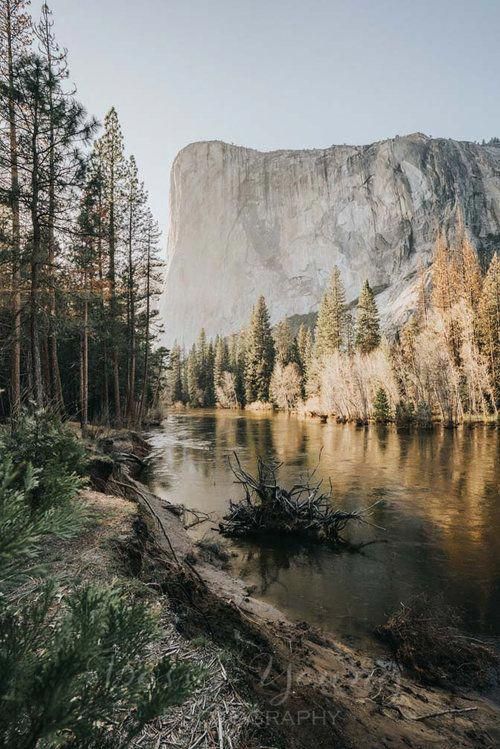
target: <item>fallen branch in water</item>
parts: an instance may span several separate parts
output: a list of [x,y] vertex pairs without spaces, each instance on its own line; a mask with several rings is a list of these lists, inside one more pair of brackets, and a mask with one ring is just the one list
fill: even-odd
[[234,537],[269,534],[278,535],[293,535],[310,541],[338,546],[348,544],[342,534],[350,523],[356,522],[380,528],[364,517],[379,503],[377,502],[366,508],[349,512],[336,509],[332,503],[332,487],[326,492],[321,491],[322,482],[311,485],[312,473],[307,482],[295,484],[290,490],[285,489],[277,484],[277,473],[282,464],[274,460],[266,461],[259,459],[257,477],[253,476],[244,470],[236,453],[234,466],[230,460],[230,466],[235,478],[235,482],[243,487],[245,494],[244,499],[238,502],[230,501],[228,513],[219,525],[219,531],[224,535]]

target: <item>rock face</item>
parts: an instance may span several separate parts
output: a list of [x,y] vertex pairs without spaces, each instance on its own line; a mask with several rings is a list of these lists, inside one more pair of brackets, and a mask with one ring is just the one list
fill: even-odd
[[364,146],[335,146],[320,150],[262,152],[215,141],[190,144],[178,154],[172,166],[167,280],[160,307],[165,326],[165,343],[191,344],[203,326],[209,336],[237,331],[245,325],[258,295],[265,295],[273,322],[290,315],[316,311],[333,265],[340,267],[349,300],[355,300],[366,277],[379,292],[377,299],[385,325],[401,323],[414,301],[415,275],[420,259],[429,266],[438,227],[452,235],[460,211],[480,254],[487,255],[500,248],[500,144],[484,146],[415,134]]

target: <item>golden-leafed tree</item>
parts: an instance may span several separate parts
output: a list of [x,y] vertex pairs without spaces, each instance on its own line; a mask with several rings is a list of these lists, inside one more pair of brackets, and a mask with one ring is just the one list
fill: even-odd
[[459,223],[459,232],[457,236],[456,255],[461,284],[461,296],[467,303],[472,311],[476,311],[478,307],[482,288],[482,274],[476,250],[464,227],[463,222]]
[[445,313],[449,311],[457,300],[461,290],[461,276],[456,254],[451,248],[442,232],[440,232],[437,238],[434,252],[432,270],[432,302],[435,309],[441,313]]
[[490,374],[497,401],[500,399],[500,264],[498,253],[494,254],[485,278],[478,308],[478,332],[481,349],[487,357]]
[[459,366],[461,342],[460,326],[454,314],[454,307],[462,295],[462,279],[456,251],[450,247],[442,231],[438,236],[435,247],[432,270],[432,301],[434,309],[442,318],[445,331],[447,345],[455,363]]

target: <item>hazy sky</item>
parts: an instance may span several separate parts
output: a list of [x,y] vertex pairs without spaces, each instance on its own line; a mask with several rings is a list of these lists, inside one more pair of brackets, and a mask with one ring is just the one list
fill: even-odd
[[[72,77],[88,110],[102,120],[106,109],[115,104],[121,120],[128,150],[135,154],[150,192],[152,205],[163,229],[168,223],[168,178],[171,161],[182,147],[195,140],[218,139],[261,149],[321,147],[339,143],[363,144],[399,134],[421,131],[434,136],[479,140],[500,134],[500,0],[106,0],[48,0],[54,11],[57,37],[69,49]],[[37,13],[37,0],[33,0],[33,11]]]

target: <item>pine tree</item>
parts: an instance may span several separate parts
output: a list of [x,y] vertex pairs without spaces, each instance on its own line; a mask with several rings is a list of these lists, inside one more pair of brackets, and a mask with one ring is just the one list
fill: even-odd
[[148,228],[147,222],[148,218],[146,209],[147,199],[143,183],[139,180],[137,165],[135,159],[132,155],[127,162],[125,181],[126,218],[126,234],[127,256],[125,269],[127,293],[127,381],[126,414],[129,425],[135,424],[136,414],[137,332],[137,324],[138,288],[136,268],[143,253],[142,247]]
[[183,402],[184,398],[182,378],[182,356],[180,347],[176,342],[170,351],[169,364],[169,370],[167,378],[167,385],[170,404],[174,404],[179,402]]
[[206,366],[204,378],[204,399],[203,404],[208,407],[212,407],[216,404],[214,381],[214,374],[215,352],[214,346],[212,341],[209,341],[207,349]]
[[246,338],[245,387],[246,402],[262,401],[267,402],[269,398],[269,386],[274,364],[274,344],[270,326],[269,315],[264,297],[260,296],[254,308]]
[[296,362],[298,357],[297,347],[297,343],[294,337],[288,321],[284,320],[276,324],[273,330],[273,336],[275,351],[275,356],[276,362],[282,365],[283,367],[292,362]]
[[237,400],[239,404],[245,405],[245,373],[246,351],[246,332],[233,334],[230,338],[229,349],[229,367],[234,379],[234,386]]
[[229,370],[229,357],[226,340],[221,336],[217,336],[215,341],[214,360],[214,392],[217,393],[217,390],[222,384],[223,373]]
[[99,141],[98,151],[101,161],[101,167],[103,178],[104,203],[108,257],[107,281],[109,286],[110,303],[109,338],[112,357],[114,404],[114,415],[116,422],[120,423],[122,419],[120,377],[120,338],[118,321],[119,309],[117,290],[117,248],[119,236],[123,227],[124,213],[123,197],[124,193],[125,165],[123,145],[123,137],[116,110],[113,106],[105,117],[104,126],[104,132]]
[[[141,226],[141,238],[142,256],[140,266],[141,274],[138,282],[141,286],[140,297],[142,308],[141,318],[142,324],[143,350],[142,383],[137,418],[137,423],[141,425],[148,401],[148,390],[150,383],[150,362],[154,343],[163,328],[154,322],[158,315],[157,303],[162,287],[164,264],[160,257],[160,249],[159,245],[161,234],[158,224],[149,208],[145,209]],[[157,349],[155,353],[160,366],[163,359],[163,350]],[[159,398],[153,392],[152,403]]]
[[380,343],[380,327],[378,311],[372,290],[367,279],[363,286],[358,302],[357,310],[356,331],[355,343],[356,347],[361,353],[366,354],[377,348]]
[[496,252],[492,259],[485,278],[479,305],[477,322],[479,342],[482,350],[487,358],[492,385],[498,402],[500,398],[500,262],[499,257]]
[[386,391],[382,386],[377,390],[373,405],[373,418],[376,423],[387,423],[391,418],[390,406]]
[[101,184],[99,172],[94,169],[95,163],[90,159],[88,166],[87,177],[81,200],[72,259],[77,273],[77,282],[74,296],[80,301],[80,422],[83,432],[87,427],[89,420],[89,348],[90,332],[97,322],[93,315],[94,308],[99,302],[101,290],[99,284],[100,209]]
[[310,329],[305,325],[301,323],[297,336],[298,362],[301,374],[302,382],[302,395],[305,395],[305,385],[308,379],[313,353],[313,339]]
[[97,126],[95,119],[87,121],[85,109],[73,96],[65,85],[68,75],[67,52],[58,45],[53,30],[52,13],[44,2],[40,21],[34,28],[45,70],[45,101],[41,103],[40,137],[42,145],[40,160],[42,179],[41,187],[45,195],[45,214],[43,222],[43,240],[46,259],[43,269],[43,283],[47,290],[46,356],[48,360],[45,364],[48,374],[47,385],[52,406],[60,410],[64,409],[64,405],[58,353],[58,331],[62,327],[57,304],[58,280],[57,276],[61,264],[57,233],[62,234],[72,225],[68,215],[74,202],[74,189],[81,187],[84,170],[84,158],[78,146],[88,144]]
[[349,357],[353,352],[355,347],[355,334],[354,321],[353,316],[351,311],[347,311],[345,315],[345,351]]
[[199,394],[198,401],[200,406],[211,406],[215,404],[214,385],[214,352],[212,343],[207,341],[205,330],[201,329],[196,346],[197,374],[197,389]]
[[187,392],[188,401],[189,405],[194,406],[202,405],[202,400],[199,385],[199,371],[197,347],[193,344],[187,358],[186,364]]
[[340,349],[343,343],[345,331],[345,305],[346,299],[345,290],[338,267],[334,266],[328,287],[324,295],[319,309],[315,335],[315,356],[320,360]]
[[8,169],[10,181],[8,192],[11,221],[10,243],[12,248],[11,265],[12,291],[12,338],[11,361],[11,408],[13,415],[19,414],[21,403],[21,339],[22,335],[21,318],[22,311],[21,300],[21,232],[20,209],[20,186],[17,125],[19,116],[16,107],[17,95],[15,77],[15,70],[20,55],[25,51],[31,40],[31,20],[27,12],[29,0],[0,0],[0,75],[3,86],[3,92],[1,98],[5,103],[6,117],[9,135],[4,161]]

